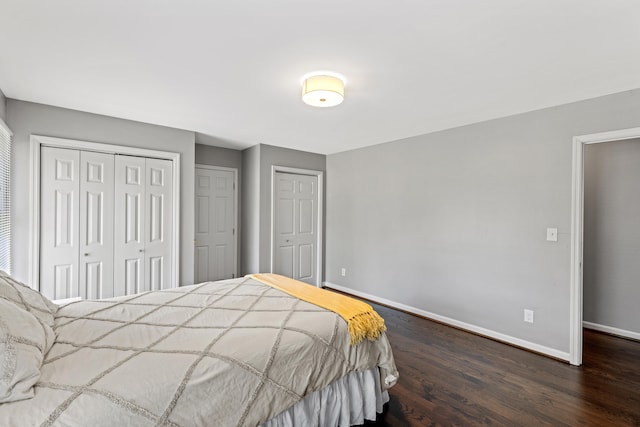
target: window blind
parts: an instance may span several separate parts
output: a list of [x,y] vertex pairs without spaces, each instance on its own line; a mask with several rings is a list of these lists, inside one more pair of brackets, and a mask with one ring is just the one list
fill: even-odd
[[0,269],[11,274],[11,177],[11,169],[12,133],[6,124],[0,118]]

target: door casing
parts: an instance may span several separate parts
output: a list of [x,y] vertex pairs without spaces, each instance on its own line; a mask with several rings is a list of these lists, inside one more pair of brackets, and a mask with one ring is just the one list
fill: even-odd
[[171,247],[172,255],[171,287],[179,287],[179,269],[180,259],[179,255],[180,239],[180,153],[170,152],[117,145],[59,138],[37,135],[30,135],[30,173],[29,196],[30,203],[29,216],[29,285],[36,290],[40,290],[39,276],[40,262],[40,166],[41,160],[40,156],[41,146],[46,146],[128,155],[165,159],[173,162],[172,189],[174,197],[173,206],[172,231],[172,243]]
[[570,340],[569,363],[577,366],[582,365],[583,345],[583,239],[584,203],[584,145],[631,139],[640,137],[640,127],[578,136],[573,137],[572,184],[571,215],[571,256],[570,279]]

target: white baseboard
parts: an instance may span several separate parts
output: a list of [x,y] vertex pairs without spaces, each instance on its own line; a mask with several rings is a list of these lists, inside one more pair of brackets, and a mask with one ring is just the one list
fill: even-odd
[[565,361],[570,361],[570,354],[565,352],[507,335],[475,325],[460,321],[433,313],[414,307],[400,303],[342,286],[327,282],[323,282],[324,286],[356,296],[360,297],[427,318],[481,335],[516,346],[540,353]]
[[583,327],[589,329],[595,330],[613,335],[619,336],[636,340],[640,340],[640,333],[626,330],[604,325],[599,324],[585,321],[583,321]]

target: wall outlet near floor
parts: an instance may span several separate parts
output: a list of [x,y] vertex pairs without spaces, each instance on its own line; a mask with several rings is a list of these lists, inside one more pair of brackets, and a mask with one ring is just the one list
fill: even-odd
[[556,242],[558,241],[558,229],[556,228],[547,228],[547,241],[551,241]]
[[524,309],[524,321],[530,323],[534,323],[534,310]]
[[346,268],[341,268],[341,276],[345,277],[346,275]]

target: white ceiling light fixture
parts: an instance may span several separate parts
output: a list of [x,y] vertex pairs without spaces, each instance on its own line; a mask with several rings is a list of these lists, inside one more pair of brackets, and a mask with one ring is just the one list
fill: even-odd
[[316,107],[332,107],[338,105],[344,101],[344,88],[347,80],[341,75],[337,73],[326,71],[317,71],[307,74],[302,77],[302,101],[309,105]]

